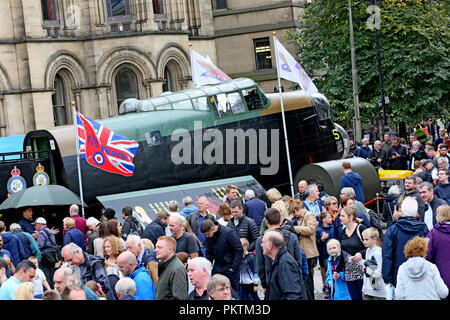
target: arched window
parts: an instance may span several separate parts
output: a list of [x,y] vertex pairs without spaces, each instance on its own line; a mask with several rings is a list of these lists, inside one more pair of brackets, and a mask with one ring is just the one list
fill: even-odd
[[164,78],[166,81],[163,85],[163,92],[169,91],[173,92],[174,90],[173,78],[170,71],[167,66],[166,66],[164,70]]
[[118,109],[120,105],[125,99],[134,98],[139,99],[138,81],[135,73],[131,69],[127,68],[123,68],[116,74],[115,81],[116,93],[117,101],[117,105]]
[[55,126],[60,126],[65,125],[68,123],[66,106],[65,101],[66,103],[65,91],[64,84],[61,77],[58,74],[55,78],[54,83],[55,92],[52,96],[52,100],[54,117],[54,122]]

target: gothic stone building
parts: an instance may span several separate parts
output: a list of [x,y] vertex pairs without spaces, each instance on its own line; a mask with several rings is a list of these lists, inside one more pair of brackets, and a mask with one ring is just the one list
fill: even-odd
[[[272,91],[277,82],[273,49],[272,32],[276,30],[280,40],[292,52],[296,51],[286,43],[285,31],[294,29],[297,25],[297,17],[306,0],[72,0],[2,0],[0,4],[0,20],[2,24],[0,31],[0,136],[21,135],[36,129],[50,129],[56,126],[72,124],[71,102],[75,101],[77,108],[84,114],[93,119],[115,116],[122,101],[130,97],[142,99],[160,95],[164,91],[175,91],[192,87],[190,65],[189,44],[202,55],[208,55],[216,65],[233,78],[244,76],[252,78],[266,91]],[[286,88],[293,84],[283,84]]]

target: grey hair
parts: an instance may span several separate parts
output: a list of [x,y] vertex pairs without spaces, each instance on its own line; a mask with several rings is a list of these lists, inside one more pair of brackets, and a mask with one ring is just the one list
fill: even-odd
[[89,217],[86,221],[86,225],[89,226],[91,225],[96,226],[100,223],[100,221],[94,217]]
[[12,232],[16,230],[20,230],[21,228],[21,226],[17,223],[12,223],[10,226],[10,231]]
[[230,285],[230,280],[225,276],[221,274],[215,274],[208,280],[207,285],[207,292],[210,293],[214,293],[215,291],[216,285],[226,285],[226,284]]
[[115,290],[119,296],[134,296],[136,289],[136,285],[133,279],[126,277],[124,278],[123,278],[118,281],[117,282],[115,286]]
[[211,276],[212,269],[212,265],[210,261],[207,259],[203,257],[197,257],[188,260],[188,265],[195,264],[193,265],[197,268],[195,269],[201,269],[205,268],[209,276]]
[[424,182],[423,182],[419,185],[419,189],[421,189],[425,187],[426,187],[428,191],[434,190],[433,184],[429,183],[431,182],[426,181]]
[[244,197],[247,199],[248,199],[252,198],[256,196],[254,191],[251,189],[249,189],[245,191]]
[[397,185],[393,185],[389,188],[388,193],[389,194],[396,195],[400,195],[400,190],[398,186]]
[[417,200],[413,197],[406,197],[403,201],[401,205],[401,210],[403,218],[404,217],[416,217],[416,216],[418,212],[418,204]]
[[184,205],[191,204],[193,204],[193,201],[191,197],[189,196],[187,196],[183,198],[182,201]]
[[82,249],[76,244],[72,242],[62,248],[61,253],[64,250],[69,250],[69,252],[73,255],[77,253],[78,252],[82,252]]
[[170,216],[169,219],[174,219],[177,224],[179,225],[183,225],[185,219],[184,218],[184,217],[176,215],[172,215],[174,216]]
[[177,201],[175,200],[170,200],[168,206],[169,210],[174,211],[178,211],[179,207],[179,205]]
[[351,187],[345,187],[341,189],[341,193],[345,195],[348,198],[355,199],[356,197],[356,195],[354,189]]
[[315,188],[318,186],[314,184],[309,184],[305,190],[305,194],[307,198],[312,191],[313,193],[314,188]]
[[276,248],[282,248],[284,245],[285,244],[283,236],[278,230],[274,229],[267,229],[264,234],[268,234],[267,239],[268,242],[273,244]]
[[140,244],[143,249],[144,247],[144,245],[143,245],[141,237],[137,235],[133,234],[134,235],[128,235],[127,240],[130,239],[132,239],[134,243],[134,246],[137,248]]

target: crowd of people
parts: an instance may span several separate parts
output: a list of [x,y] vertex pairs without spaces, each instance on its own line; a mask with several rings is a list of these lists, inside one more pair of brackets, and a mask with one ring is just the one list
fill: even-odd
[[339,197],[327,195],[320,184],[309,184],[303,180],[298,182],[298,192],[294,197],[284,196],[274,187],[266,192],[268,203],[257,197],[253,190],[245,190],[243,199],[238,197],[236,185],[227,186],[225,196],[216,216],[208,212],[208,198],[200,195],[195,203],[189,195],[183,199],[183,210],[174,199],[169,204],[169,210],[159,212],[153,221],[144,227],[134,216],[132,206],[123,207],[120,220],[112,208],[105,209],[100,219],[80,217],[78,205],[70,206],[68,216],[63,218],[62,242],[57,244],[55,236],[60,230],[48,227],[45,218],[39,217],[34,221],[32,207],[24,208],[22,218],[8,227],[0,220],[0,300],[204,300],[315,300],[314,273],[320,271],[323,292],[327,299],[337,300],[422,299],[448,299],[448,289],[450,285],[450,207],[447,199],[441,199],[436,195],[433,184],[428,182],[417,183],[417,176],[411,175],[405,181],[405,193],[391,193],[393,201],[386,201],[385,206],[391,213],[383,212],[388,228],[383,232],[378,221],[365,206],[361,177],[352,171],[350,163],[346,160],[342,164],[342,173]]

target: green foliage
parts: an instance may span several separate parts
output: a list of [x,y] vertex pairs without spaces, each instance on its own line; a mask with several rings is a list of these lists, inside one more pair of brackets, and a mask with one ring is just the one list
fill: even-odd
[[[380,9],[380,23],[379,36],[385,96],[389,96],[390,104],[386,105],[386,113],[389,121],[397,123],[401,121],[416,123],[422,119],[438,117],[445,119],[449,118],[449,63],[448,52],[450,46],[449,23],[449,7],[444,0],[383,0]],[[332,105],[332,116],[336,121],[349,123],[353,116],[353,94],[351,60],[348,0],[317,0],[308,6],[299,18],[301,25],[295,32],[288,32],[289,39],[298,47],[298,61],[308,73],[312,75],[312,70],[324,72],[324,76],[313,80],[321,93],[326,95]],[[358,81],[361,119],[366,120],[377,118],[381,119],[382,111],[378,104],[380,93],[375,36],[375,32],[368,28],[367,23],[372,13],[367,11],[369,5],[372,1],[354,1],[352,3],[352,13]]]

